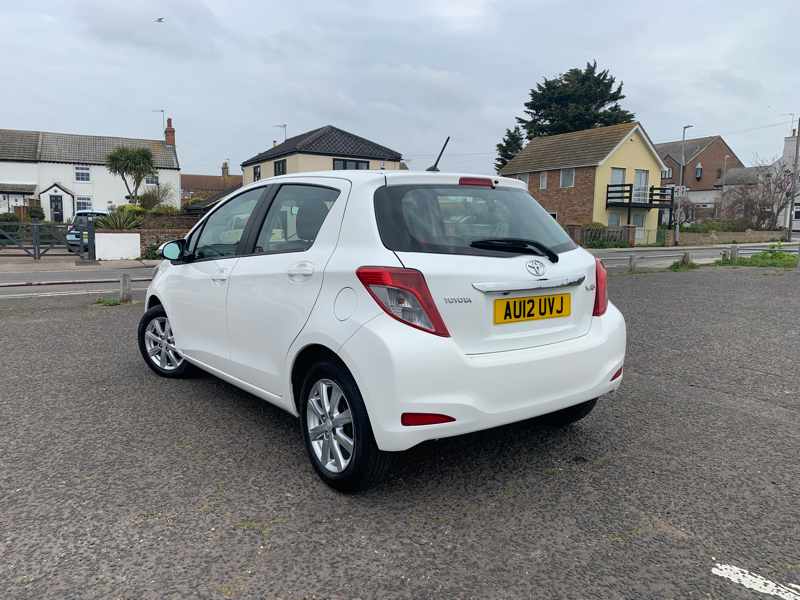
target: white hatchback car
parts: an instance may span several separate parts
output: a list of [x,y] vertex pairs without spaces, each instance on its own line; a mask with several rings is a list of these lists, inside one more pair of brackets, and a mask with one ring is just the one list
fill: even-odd
[[600,262],[576,244],[516,179],[423,172],[333,171],[268,178],[235,191],[205,216],[185,238],[162,245],[163,260],[150,285],[138,333],[141,352],[148,366],[161,376],[179,378],[197,366],[300,417],[303,438],[313,467],[325,482],[341,490],[361,489],[384,474],[392,452],[405,450],[423,441],[471,432],[547,414],[551,424],[567,425],[589,414],[598,398],[621,385],[627,333],[622,315],[607,299],[607,273]]

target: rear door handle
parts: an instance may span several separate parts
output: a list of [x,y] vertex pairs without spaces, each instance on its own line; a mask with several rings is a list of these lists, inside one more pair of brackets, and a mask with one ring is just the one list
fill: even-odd
[[294,265],[288,269],[287,273],[290,280],[297,281],[307,279],[313,275],[314,271],[313,263],[307,261],[303,261]]

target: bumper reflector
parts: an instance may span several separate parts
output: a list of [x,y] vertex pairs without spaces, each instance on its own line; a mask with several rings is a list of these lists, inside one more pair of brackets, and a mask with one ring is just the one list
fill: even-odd
[[414,426],[438,424],[456,421],[455,418],[443,414],[427,413],[402,413],[401,418],[401,424],[404,426]]
[[611,381],[613,381],[619,378],[623,373],[623,367],[620,367],[614,374],[611,379]]

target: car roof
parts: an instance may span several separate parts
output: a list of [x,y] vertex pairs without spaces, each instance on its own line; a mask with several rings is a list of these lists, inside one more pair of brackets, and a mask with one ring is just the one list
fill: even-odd
[[460,178],[469,178],[492,179],[497,185],[527,188],[526,184],[518,179],[493,175],[474,173],[463,173],[393,170],[329,170],[327,171],[304,172],[285,175],[259,180],[258,184],[278,183],[282,181],[288,181],[299,178],[329,178],[346,179],[355,185],[383,179],[389,185],[426,184],[458,184]]

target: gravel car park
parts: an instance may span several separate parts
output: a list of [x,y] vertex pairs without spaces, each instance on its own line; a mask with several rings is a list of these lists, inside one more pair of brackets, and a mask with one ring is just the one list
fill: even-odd
[[0,301],[3,340],[14,345],[0,363],[0,596],[11,598],[441,598],[696,598],[758,600],[768,583],[789,599],[800,581],[800,464],[800,372],[797,367],[797,327],[789,318],[800,313],[800,273],[744,269],[702,269],[694,272],[611,276],[610,298],[626,314],[629,336],[625,385],[588,418],[565,430],[553,430],[536,420],[421,445],[404,454],[384,483],[358,496],[343,496],[319,482],[297,438],[297,420],[271,405],[210,376],[184,381],[164,381],[147,370],[129,333],[141,315],[142,304],[103,308],[84,296]]

